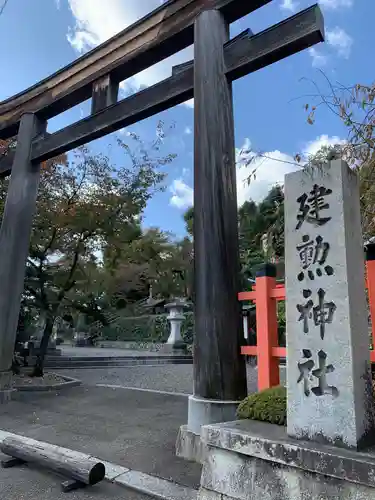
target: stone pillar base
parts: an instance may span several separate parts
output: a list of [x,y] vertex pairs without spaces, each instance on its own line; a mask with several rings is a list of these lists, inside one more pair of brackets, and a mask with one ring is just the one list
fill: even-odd
[[240,401],[230,401],[212,400],[201,398],[194,396],[189,396],[188,415],[188,429],[195,434],[200,435],[201,427],[205,425],[231,421],[236,420],[236,412]]
[[240,401],[230,401],[212,400],[201,398],[194,396],[189,396],[188,415],[188,425],[184,425],[180,427],[176,443],[176,455],[187,460],[201,463],[205,460],[207,448],[201,439],[201,427],[205,425],[218,423],[232,421],[236,418],[236,411]]

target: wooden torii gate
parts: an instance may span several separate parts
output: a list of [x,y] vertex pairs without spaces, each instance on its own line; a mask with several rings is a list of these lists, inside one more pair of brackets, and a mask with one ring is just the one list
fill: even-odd
[[[36,203],[41,162],[195,97],[194,191],[195,313],[194,390],[189,407],[189,429],[199,433],[200,424],[232,416],[237,402],[246,395],[246,377],[244,361],[240,352],[242,330],[239,304],[237,300],[239,269],[232,81],[309,47],[324,40],[323,18],[319,7],[315,5],[257,34],[247,30],[229,41],[229,24],[272,1],[270,0],[170,0],[142,19],[68,66],[23,92],[0,103],[0,139],[6,139],[18,133],[16,151],[0,163],[1,174],[11,176],[0,234],[0,387],[4,400],[9,397],[10,367],[16,331],[33,215]],[[123,100],[117,100],[119,82],[179,51],[194,42],[194,60],[172,68],[172,76]],[[46,133],[46,120],[89,98],[92,95],[92,112],[90,116],[51,134]]]

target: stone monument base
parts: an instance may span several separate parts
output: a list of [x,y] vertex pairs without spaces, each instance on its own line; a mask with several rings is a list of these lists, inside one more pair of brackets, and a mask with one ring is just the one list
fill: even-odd
[[184,425],[180,427],[176,443],[176,456],[183,459],[203,464],[206,456],[206,446],[202,443],[200,434],[197,434],[189,430],[188,425]]
[[358,452],[305,441],[299,441],[289,438],[284,427],[247,420],[204,426],[201,431],[202,441],[207,448],[207,453],[204,461],[198,500],[303,500],[307,499],[344,500],[375,500],[375,449],[370,449],[365,452]]

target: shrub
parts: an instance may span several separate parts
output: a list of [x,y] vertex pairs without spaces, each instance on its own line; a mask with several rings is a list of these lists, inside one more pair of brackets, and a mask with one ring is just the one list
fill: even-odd
[[286,425],[287,413],[287,403],[286,388],[282,386],[277,386],[250,395],[241,402],[237,410],[237,417],[240,419],[248,419],[264,421],[279,425]]
[[192,345],[194,340],[194,313],[192,312],[189,312],[185,313],[185,319],[182,324],[181,333],[181,335],[185,343],[189,345]]
[[[158,315],[147,315],[135,317],[120,316],[111,324],[101,329],[102,336],[102,340],[109,340],[113,341],[118,340],[124,341],[149,342],[165,343],[169,337],[170,331],[170,324],[167,318],[168,314],[160,314]],[[185,319],[182,324],[181,334],[184,341],[188,344],[192,344],[193,340],[194,324],[194,316],[192,312],[185,313]]]

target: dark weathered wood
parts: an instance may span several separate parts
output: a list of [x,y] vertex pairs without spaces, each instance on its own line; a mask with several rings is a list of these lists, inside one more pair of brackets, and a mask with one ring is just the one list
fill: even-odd
[[9,151],[7,155],[0,157],[0,178],[4,177],[10,174],[11,172],[13,161],[14,161],[15,151]]
[[243,399],[247,393],[245,362],[240,352],[242,333],[240,306],[236,296],[239,290],[239,257],[238,240],[234,127],[232,95],[232,85],[225,76],[224,45],[228,38],[229,28],[220,12],[212,10],[201,13],[195,24],[195,46],[194,58],[195,64],[194,91],[195,97],[194,116],[195,120],[194,137],[194,212],[200,215],[194,219],[195,314],[194,381],[194,395],[209,399],[234,401]]
[[230,41],[225,48],[226,73],[231,80],[235,80],[303,50],[311,46],[324,40],[324,21],[320,8],[315,5],[255,35],[243,33],[236,39]]
[[169,0],[140,20],[64,68],[30,88],[0,103],[0,139],[9,138],[17,133],[20,118],[26,111],[33,111],[47,119],[56,115],[82,102],[91,96],[93,82],[110,72],[114,81],[120,82],[192,44],[194,40],[194,18],[207,8],[215,8],[221,11],[228,21],[232,22],[256,10],[272,0]]
[[108,108],[59,131],[40,141],[35,141],[32,147],[32,159],[38,161],[43,161],[92,140],[98,138],[151,116],[190,99],[193,95],[193,68],[188,71],[182,72],[166,80],[129,97]]
[[174,76],[178,74],[187,70],[192,70],[194,66],[194,61],[192,60],[186,62],[172,67],[172,76]]
[[110,74],[107,74],[93,83],[92,98],[91,114],[94,114],[116,103],[118,98],[119,83],[114,81]]
[[0,340],[0,371],[5,371],[10,369],[13,354],[21,297],[24,281],[25,265],[28,254],[33,215],[35,210],[40,174],[40,165],[30,161],[30,151],[32,139],[45,130],[45,122],[40,122],[34,114],[28,113],[22,117],[19,133],[17,139],[17,146],[0,231]]
[[93,485],[103,480],[105,476],[105,466],[101,462],[97,462],[91,459],[83,458],[80,454],[68,453],[66,449],[46,443],[29,444],[23,440],[13,437],[8,437],[0,445],[0,449],[4,454],[29,462],[35,463],[64,476],[87,485]]
[[[175,66],[172,71],[173,76],[155,85],[125,99],[93,116],[88,117],[51,135],[46,139],[34,141],[32,148],[32,161],[45,160],[100,137],[153,115],[194,97],[193,68],[193,60],[181,65]],[[224,48],[227,77],[232,80],[286,57],[307,47],[323,40],[324,33],[321,12],[318,6],[314,6],[260,33],[250,37],[247,31],[226,44]],[[292,36],[294,32],[298,34]]]

